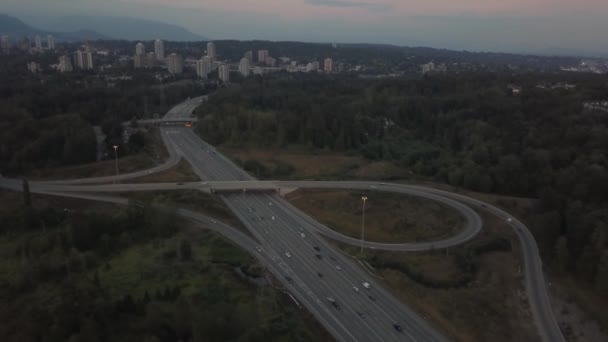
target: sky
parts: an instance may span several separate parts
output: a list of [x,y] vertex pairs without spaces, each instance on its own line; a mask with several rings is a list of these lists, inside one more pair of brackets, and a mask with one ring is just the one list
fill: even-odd
[[558,49],[566,51],[608,54],[608,0],[232,0],[2,0],[0,11],[29,18],[69,15],[98,15],[123,16],[162,21],[182,26],[193,32],[215,39],[256,39],[328,42],[342,42],[387,43],[401,45],[438,47],[462,50],[520,52],[540,52]]

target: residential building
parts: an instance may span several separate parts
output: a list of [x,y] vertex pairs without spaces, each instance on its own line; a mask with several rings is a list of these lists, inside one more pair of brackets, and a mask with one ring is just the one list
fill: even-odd
[[42,51],[42,46],[41,37],[38,35],[36,35],[35,38],[35,49],[38,51]]
[[25,37],[21,40],[20,45],[20,49],[25,52],[29,52],[31,49],[31,43],[29,39],[30,38]]
[[208,42],[207,45],[207,56],[212,60],[214,60],[216,57],[216,48],[214,42]]
[[258,53],[258,64],[265,64],[266,62],[267,57],[269,57],[270,56],[268,50],[259,50]]
[[421,67],[420,65],[422,73],[425,74],[431,72],[432,72],[435,70],[435,66],[433,62],[430,62],[426,64],[422,64]]
[[181,74],[183,71],[183,60],[182,56],[174,53],[172,53],[167,59],[167,63],[168,71],[172,74]]
[[165,55],[164,42],[161,40],[156,40],[154,45],[155,53],[156,60],[160,61],[164,61],[165,57]]
[[138,69],[139,68],[144,68],[146,65],[146,55],[140,54],[135,54],[133,58],[134,66],[134,68]]
[[143,43],[140,42],[136,44],[136,46],[135,50],[136,50],[135,54],[138,55],[145,55],[145,47]]
[[54,36],[50,35],[47,35],[47,46],[48,50],[54,50],[55,48],[55,41]]
[[239,67],[239,72],[245,77],[249,76],[250,72],[250,62],[247,58],[243,58],[240,60]]
[[8,52],[10,49],[10,43],[9,36],[7,35],[2,35],[0,38],[0,49],[4,51],[4,52]]
[[253,51],[249,50],[250,51],[245,52],[244,57],[245,58],[249,61],[250,64],[253,63]]
[[208,74],[212,71],[212,64],[211,60],[207,55],[196,62],[196,71],[197,75],[201,78],[206,79],[208,78]]
[[266,58],[265,64],[268,66],[272,67],[276,66],[276,59],[272,57],[269,56],[267,57]]
[[218,70],[219,79],[225,83],[229,82],[229,66],[226,64],[221,64]]
[[92,70],[93,68],[93,63],[92,52],[88,51],[83,51],[79,50],[75,52],[74,57],[74,62],[75,66],[77,69],[86,70]]
[[66,55],[59,57],[59,69],[61,73],[69,72],[73,71],[73,69],[70,57]]
[[27,65],[28,71],[34,74],[37,74],[39,71],[40,73],[40,64],[35,62],[28,62]]
[[332,73],[333,71],[333,60],[330,58],[326,58],[324,61],[324,72],[327,73]]
[[149,52],[146,54],[145,63],[145,67],[151,68],[156,66],[157,62],[156,56],[155,52]]
[[320,69],[320,62],[318,61],[314,61],[312,62],[313,68],[313,70],[316,71]]
[[317,70],[314,67],[313,63],[308,63],[306,66],[306,72],[311,72]]

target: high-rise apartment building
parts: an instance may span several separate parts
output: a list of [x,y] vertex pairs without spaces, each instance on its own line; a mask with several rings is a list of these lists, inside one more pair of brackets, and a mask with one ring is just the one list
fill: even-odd
[[59,68],[60,72],[64,73],[65,72],[69,72],[73,71],[73,69],[70,57],[66,55],[59,57]]
[[134,68],[142,68],[146,66],[146,55],[140,54],[135,54],[133,58],[134,66]]
[[93,67],[93,63],[92,52],[88,51],[84,51],[78,50],[74,55],[74,63],[76,67],[77,68],[83,70],[92,70],[94,66]]
[[165,55],[164,42],[161,40],[156,40],[154,45],[155,51],[155,55],[157,60],[160,61],[164,61],[165,57]]
[[140,42],[136,44],[135,53],[137,55],[145,55],[145,45],[142,43]]
[[253,51],[249,50],[250,51],[245,52],[244,57],[245,58],[249,61],[250,64],[253,63]]
[[229,66],[226,64],[221,64],[218,70],[218,73],[219,79],[225,83],[229,82]]
[[183,71],[183,60],[182,56],[174,53],[172,53],[167,59],[167,63],[168,71],[172,74],[181,74]]
[[149,52],[146,54],[145,63],[145,67],[151,68],[156,66],[157,62],[156,56],[155,52]]
[[266,57],[265,63],[267,66],[274,67],[276,66],[276,59],[272,57],[268,56],[269,57]]
[[249,59],[245,58],[243,58],[240,60],[239,67],[239,72],[245,77],[249,76],[250,72],[250,63]]
[[42,46],[41,37],[38,35],[36,35],[35,38],[35,48],[37,51],[41,51],[42,50]]
[[333,71],[333,60],[330,58],[326,58],[324,61],[324,72],[327,73],[332,73]]
[[264,64],[266,63],[266,59],[270,56],[268,50],[259,50],[258,53],[258,64]]
[[216,48],[214,42],[208,42],[207,45],[207,56],[213,60],[216,58]]
[[10,43],[9,36],[7,35],[2,35],[0,38],[0,49],[4,51],[4,52],[8,52],[10,49]]
[[208,75],[212,70],[212,63],[210,58],[206,56],[196,62],[196,72],[198,76],[204,79],[208,79]]
[[28,64],[27,62],[27,67],[28,71],[34,74],[36,74],[40,72],[40,64],[35,62],[29,62]]
[[47,49],[50,50],[54,50],[55,48],[55,41],[54,36],[50,35],[47,35]]

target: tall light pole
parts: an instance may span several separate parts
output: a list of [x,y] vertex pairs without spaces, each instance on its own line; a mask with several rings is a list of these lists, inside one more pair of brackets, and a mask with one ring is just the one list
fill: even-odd
[[118,145],[113,145],[114,150],[115,154],[115,165],[116,175],[117,177],[119,173],[118,166],[117,153]]
[[365,220],[365,216],[366,200],[369,199],[365,196],[362,196],[361,198],[363,202],[362,224],[361,237],[361,253],[363,253],[364,239],[364,234]]

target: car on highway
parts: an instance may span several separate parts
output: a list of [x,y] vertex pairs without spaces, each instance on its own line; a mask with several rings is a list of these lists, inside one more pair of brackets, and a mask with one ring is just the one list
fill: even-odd
[[367,290],[371,289],[371,285],[367,282],[363,282],[362,284],[364,288],[369,289]]
[[261,253],[262,251],[261,247],[260,246],[256,246],[256,250]]
[[403,330],[401,326],[399,324],[393,323],[393,327],[399,332],[403,332]]
[[342,270],[341,266],[337,265],[334,267],[338,270]]
[[217,224],[217,221],[212,219],[211,222],[215,224],[216,222]]
[[508,223],[509,222],[512,222],[512,218],[508,217],[510,218],[507,218]]
[[327,297],[327,300],[338,310],[340,310],[340,306],[337,303],[333,297]]
[[320,254],[315,254],[315,255],[320,261],[322,259],[322,255]]
[[285,255],[286,257],[291,258],[291,254],[288,252],[286,252]]
[[356,313],[360,318],[364,319],[366,317],[365,313],[361,312],[356,312]]
[[303,239],[304,238],[307,236],[303,233],[300,233],[300,235]]
[[320,251],[320,248],[317,246],[315,246],[312,248],[318,252]]
[[353,290],[355,293],[359,293],[360,292],[359,288],[358,288],[355,286],[353,286]]
[[293,283],[293,279],[291,277],[287,276],[286,279],[290,284]]
[[180,182],[176,183],[176,185],[184,185],[184,183],[183,182]]
[[318,274],[317,272],[317,274],[319,278],[323,278],[325,276],[323,274],[319,272]]
[[372,301],[376,301],[376,300],[373,296],[369,295],[368,294],[368,298]]
[[268,205],[271,206],[273,205],[272,202],[268,202]]

